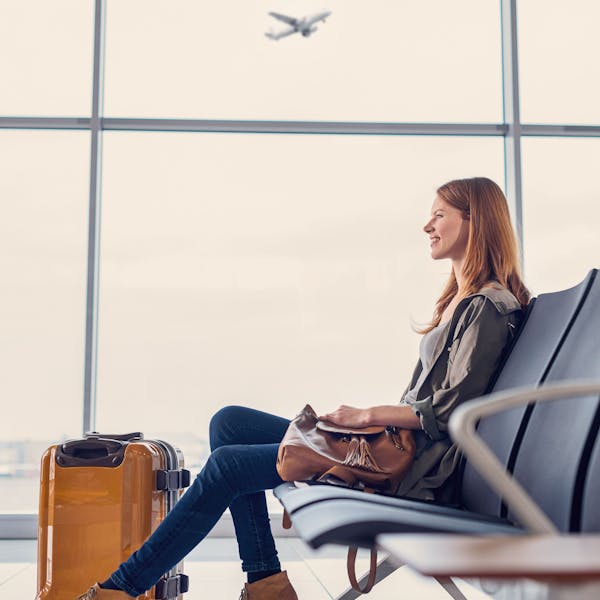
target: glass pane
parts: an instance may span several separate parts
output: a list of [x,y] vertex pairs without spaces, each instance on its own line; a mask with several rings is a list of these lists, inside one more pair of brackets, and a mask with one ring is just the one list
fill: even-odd
[[191,0],[168,3],[158,0],[108,0],[107,16],[106,114],[112,116],[236,119],[270,119],[400,121],[498,122],[502,120],[500,22],[498,1],[472,0],[428,0],[417,2],[383,0],[371,5],[359,0],[331,0],[327,7],[332,13],[325,23],[319,22],[315,33],[306,38],[296,34],[274,41],[264,36],[267,31],[283,32],[288,25],[268,15],[273,9],[292,17],[312,16],[320,11],[296,0],[277,7],[269,0],[256,0],[252,2]]
[[600,139],[523,139],[523,186],[524,208],[525,272],[528,284],[535,293],[554,291],[570,287],[580,282],[591,268],[600,268],[600,240],[594,216],[600,199],[600,183],[597,176],[597,168],[600,163]]
[[143,133],[109,132],[104,137],[102,252],[99,337],[98,429],[141,430],[148,435],[165,436],[181,446],[193,471],[198,469],[208,452],[207,434],[209,417],[225,404],[242,404],[292,417],[308,401],[318,410],[346,403],[362,406],[398,402],[415,365],[420,337],[411,330],[411,323],[425,323],[449,273],[449,263],[431,261],[424,226],[438,185],[452,178],[479,174],[503,181],[503,150],[500,138],[466,138]]
[[87,210],[89,163],[89,134],[77,132],[0,131],[0,162],[2,169],[0,180],[0,196],[3,200],[3,217],[0,221],[0,295],[3,309],[0,313],[0,328],[2,332],[0,392],[4,408],[0,424],[0,470],[3,492],[0,498],[0,512],[19,510],[37,512],[38,474],[41,455],[46,447],[67,437],[79,436],[81,431],[84,352]]
[[81,116],[89,114],[91,109],[92,58],[93,50],[93,2],[78,0],[12,0],[0,2],[0,79],[2,83],[0,97],[0,116]]
[[597,63],[600,52],[600,38],[596,27],[600,19],[600,3],[588,0],[574,0],[567,3],[561,0],[527,0],[518,3],[518,33],[520,56],[521,121],[531,123],[562,123],[600,125],[600,70]]

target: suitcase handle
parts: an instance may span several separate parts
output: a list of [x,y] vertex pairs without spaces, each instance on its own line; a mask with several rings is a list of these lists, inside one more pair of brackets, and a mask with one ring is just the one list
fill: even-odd
[[56,461],[59,465],[64,467],[87,466],[103,466],[114,467],[119,465],[123,461],[125,450],[127,443],[117,440],[98,438],[89,438],[91,439],[75,440],[69,441],[57,447],[56,454]]
[[189,577],[183,573],[179,573],[174,576],[163,576],[157,583],[155,589],[155,598],[161,600],[177,599],[179,595],[188,591],[189,589]]
[[134,432],[122,434],[102,434],[98,432],[94,431],[88,431],[90,432],[85,432],[84,437],[86,439],[94,438],[99,438],[117,440],[126,441],[141,440],[145,439],[142,432]]
[[190,471],[186,469],[180,469],[178,470],[158,470],[156,473],[156,489],[159,490],[173,491],[183,489],[190,485],[191,477]]

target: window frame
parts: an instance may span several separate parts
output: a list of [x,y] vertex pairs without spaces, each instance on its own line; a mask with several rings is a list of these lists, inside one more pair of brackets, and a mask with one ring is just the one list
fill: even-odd
[[[51,129],[60,130],[79,129],[91,132],[89,191],[84,383],[82,432],[95,430],[96,400],[96,375],[97,371],[101,185],[102,177],[102,136],[104,131],[153,131],[220,132],[272,134],[291,133],[309,135],[338,134],[359,135],[492,136],[504,138],[505,189],[523,258],[521,138],[525,136],[566,137],[600,137],[600,126],[522,124],[520,116],[517,34],[517,0],[499,0],[502,38],[503,123],[381,123],[359,122],[208,120],[196,119],[161,119],[105,118],[103,112],[106,0],[94,0],[94,34],[92,96],[91,116],[83,118],[0,117],[0,129]],[[0,538],[35,538],[37,515],[1,513],[0,518]],[[234,535],[230,524],[218,530],[219,535]]]

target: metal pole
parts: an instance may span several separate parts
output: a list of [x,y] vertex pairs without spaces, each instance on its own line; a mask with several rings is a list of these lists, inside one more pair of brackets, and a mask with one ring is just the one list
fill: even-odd
[[87,275],[84,386],[83,413],[83,432],[94,430],[96,417],[96,392],[98,335],[98,300],[100,233],[100,203],[102,126],[103,102],[105,0],[95,0],[92,107],[90,127],[91,132],[90,173],[89,203]]
[[518,52],[516,0],[501,0],[502,61],[503,87],[503,113],[504,123],[508,128],[504,140],[505,182],[505,187],[518,239],[519,252],[522,266],[524,257],[523,231],[522,190],[521,128],[520,115],[518,64]]

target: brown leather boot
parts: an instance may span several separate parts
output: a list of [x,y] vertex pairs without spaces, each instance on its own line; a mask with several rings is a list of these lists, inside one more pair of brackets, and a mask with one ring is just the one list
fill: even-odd
[[297,595],[288,578],[285,570],[281,572],[250,584],[246,583],[241,591],[240,600],[298,600]]
[[116,590],[102,589],[97,582],[86,592],[74,599],[77,600],[131,600],[132,597],[123,591]]

